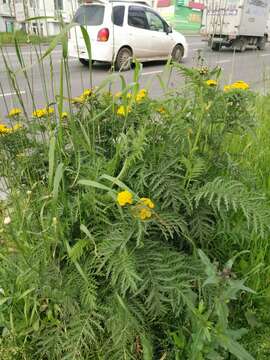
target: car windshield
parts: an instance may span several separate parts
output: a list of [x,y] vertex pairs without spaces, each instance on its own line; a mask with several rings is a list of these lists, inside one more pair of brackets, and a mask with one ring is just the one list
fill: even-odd
[[74,22],[81,24],[79,25],[97,26],[102,24],[103,23],[104,15],[104,6],[100,5],[84,5],[80,7],[79,8],[74,17]]

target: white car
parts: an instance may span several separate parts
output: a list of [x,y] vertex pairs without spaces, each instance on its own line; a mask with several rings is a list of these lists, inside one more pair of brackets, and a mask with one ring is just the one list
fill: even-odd
[[[131,67],[132,59],[136,59],[141,62],[160,60],[166,60],[171,57],[174,62],[181,62],[187,55],[188,49],[187,42],[184,36],[178,32],[174,31],[160,15],[145,3],[137,1],[129,2],[121,0],[115,1],[108,1],[88,0],[85,4],[81,5],[76,12],[73,21],[81,25],[85,25],[87,29],[91,42],[92,61],[108,62],[114,64],[117,70],[127,70]],[[89,65],[89,58],[81,31],[79,27],[76,26],[70,30],[69,49],[69,56],[78,58],[85,65]]]

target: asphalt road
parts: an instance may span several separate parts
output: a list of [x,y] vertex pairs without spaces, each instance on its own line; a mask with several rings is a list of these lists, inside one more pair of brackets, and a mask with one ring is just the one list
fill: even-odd
[[[207,47],[207,43],[202,41],[199,36],[187,37],[189,45],[189,56],[183,63],[188,67],[196,66],[198,59],[198,55],[205,59],[205,64],[211,67],[218,65],[223,69],[222,76],[222,81],[224,84],[239,80],[243,80],[249,83],[254,90],[262,92],[267,92],[270,88],[270,43],[263,52],[251,49],[243,53],[236,53],[229,49],[225,49],[219,52],[214,52]],[[61,54],[61,50],[58,46],[52,54],[51,59],[45,59],[42,67],[36,64],[37,57],[34,49],[29,47],[22,47],[22,55],[26,66],[34,65],[33,67],[27,70],[30,81],[30,87],[33,90],[35,107],[42,107],[51,102],[59,92]],[[144,63],[141,75],[141,86],[148,88],[151,96],[158,97],[164,95],[157,77],[161,77],[172,88],[183,86],[183,78],[175,70],[168,79],[168,74],[164,72],[165,66],[165,62]],[[1,54],[0,57],[0,118],[4,119],[9,109],[15,106],[20,106],[12,84],[10,79],[7,74],[5,63]],[[22,72],[20,68],[14,48],[10,47],[4,49],[8,65],[12,70],[16,72],[17,86],[28,111],[33,110],[33,103],[29,88]],[[76,96],[80,94],[84,88],[90,88],[90,83],[89,72],[87,68],[82,66],[76,59],[69,59],[69,66],[72,96]],[[95,64],[93,68],[92,80],[94,86],[100,85],[110,74],[110,67],[103,64]],[[133,74],[133,70],[122,74],[127,82],[132,82]],[[118,74],[113,86],[113,90],[116,91],[120,88],[120,80]],[[47,48],[43,46],[39,49],[43,52]]]

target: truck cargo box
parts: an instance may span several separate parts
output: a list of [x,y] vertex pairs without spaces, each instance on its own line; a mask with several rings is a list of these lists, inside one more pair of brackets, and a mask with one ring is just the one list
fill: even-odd
[[262,36],[266,33],[267,23],[269,18],[270,0],[207,0],[203,19],[205,30],[204,28],[205,33],[218,35],[218,34],[234,38],[238,36]]

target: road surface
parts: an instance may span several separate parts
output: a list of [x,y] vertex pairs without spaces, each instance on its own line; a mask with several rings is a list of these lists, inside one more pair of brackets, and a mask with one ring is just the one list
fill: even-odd
[[[222,81],[224,84],[239,80],[243,80],[249,83],[254,90],[262,92],[267,92],[270,88],[270,43],[264,51],[259,51],[250,49],[243,53],[235,53],[231,50],[225,49],[219,52],[214,52],[208,48],[206,42],[203,42],[199,36],[191,36],[187,37],[189,45],[189,56],[183,63],[188,67],[196,66],[199,55],[205,59],[205,64],[211,67],[218,65],[223,69],[222,76]],[[36,65],[27,71],[30,78],[30,86],[33,90],[35,107],[43,107],[48,103],[53,102],[54,97],[59,93],[61,53],[61,48],[57,47],[53,53],[51,59],[51,64],[49,59],[44,60],[43,67]],[[167,76],[164,72],[165,66],[165,62],[144,63],[141,75],[141,86],[148,88],[152,97],[161,97],[163,94],[157,75],[162,76],[165,81],[167,81]],[[20,106],[12,84],[7,75],[5,64],[2,56],[0,54],[0,107],[1,111],[0,118],[3,120],[11,107]],[[69,59],[69,66],[72,96],[77,96],[86,88],[90,88],[89,70],[81,65],[76,59]],[[26,81],[22,72],[16,72],[17,85],[28,111],[32,111],[34,105]],[[97,64],[93,66],[93,86],[99,85],[107,78],[110,73],[110,66],[102,64]],[[15,71],[19,69],[15,48],[10,47],[3,49],[8,61],[8,66]],[[36,62],[36,57],[35,50],[28,47],[22,47],[22,53],[26,67]],[[173,88],[183,86],[183,78],[174,70],[170,77],[169,86]],[[133,70],[122,74],[125,78],[127,82],[132,82]],[[115,92],[120,88],[120,82],[118,78],[113,86]],[[46,48],[42,45],[41,50],[44,52]]]

